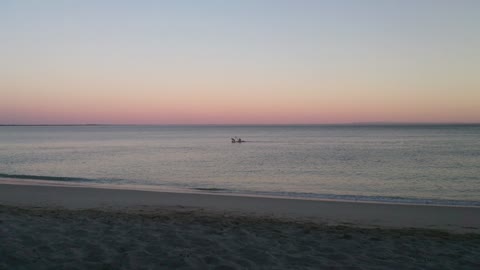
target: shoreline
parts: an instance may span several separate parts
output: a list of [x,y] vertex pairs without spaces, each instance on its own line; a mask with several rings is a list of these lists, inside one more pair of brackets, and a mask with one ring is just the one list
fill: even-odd
[[63,187],[82,187],[108,189],[131,190],[162,192],[205,194],[229,196],[255,197],[281,199],[306,200],[344,202],[382,204],[405,205],[425,205],[438,206],[461,207],[475,207],[480,208],[480,201],[449,199],[417,198],[380,196],[358,195],[343,195],[327,194],[285,193],[289,195],[282,193],[272,192],[234,191],[226,189],[208,188],[199,188],[177,187],[164,185],[130,184],[114,184],[108,183],[64,181],[30,178],[26,174],[25,177],[19,178],[0,176],[0,183],[18,185],[58,186]]
[[478,269],[480,252],[480,207],[472,207],[363,203],[317,200],[306,200],[229,195],[114,189],[103,188],[0,183],[0,269],[230,269],[447,269]]
[[391,204],[376,202],[360,202],[308,199],[301,199],[257,196],[245,196],[233,194],[217,194],[197,192],[159,191],[150,191],[130,189],[114,189],[106,187],[95,187],[63,185],[36,185],[32,183],[25,183],[1,182],[0,187],[0,205],[22,207],[40,207],[78,210],[83,209],[114,209],[118,210],[127,209],[188,209],[233,215],[265,217],[310,222],[329,225],[341,225],[370,228],[410,228],[443,230],[456,233],[473,233],[480,234],[480,207],[468,206],[443,206],[435,205]]

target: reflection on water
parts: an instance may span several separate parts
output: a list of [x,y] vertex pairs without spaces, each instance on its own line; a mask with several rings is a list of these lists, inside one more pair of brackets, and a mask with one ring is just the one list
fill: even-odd
[[[417,125],[413,126],[88,126],[0,127],[0,177],[7,176],[62,181],[87,181],[118,184],[160,185],[198,189],[216,192],[247,192],[293,196],[330,196],[341,195],[345,198],[359,198],[363,196],[381,198],[406,198],[480,201],[480,125]],[[230,137],[239,136],[248,142],[231,144]]]

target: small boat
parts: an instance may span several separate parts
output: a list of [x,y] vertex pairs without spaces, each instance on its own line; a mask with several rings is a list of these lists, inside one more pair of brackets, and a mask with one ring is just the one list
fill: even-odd
[[246,142],[240,138],[237,139],[237,137],[233,138],[231,138],[231,142],[234,143],[241,143]]

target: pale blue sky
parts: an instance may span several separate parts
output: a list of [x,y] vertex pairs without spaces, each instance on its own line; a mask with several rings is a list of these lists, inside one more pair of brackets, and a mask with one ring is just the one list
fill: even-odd
[[[397,121],[480,121],[480,52],[480,1],[352,1],[90,1],[2,1],[0,5],[0,59],[0,88],[3,95],[0,122],[29,122],[35,113],[22,113],[23,109],[44,98],[67,102],[73,94],[78,100],[91,95],[120,95],[125,101],[139,95],[153,99],[165,95],[174,100],[184,99],[187,105],[204,96],[219,97],[223,91],[235,90],[258,95],[266,103],[269,96],[279,94],[275,107],[285,106],[292,99],[298,103],[297,110],[305,104],[305,112],[289,120],[295,122]],[[332,113],[351,105],[350,96],[362,103],[348,108],[349,113],[335,120],[327,111],[315,111],[315,105],[337,104]],[[371,104],[392,104],[399,108],[390,109],[385,105],[357,119]],[[237,103],[231,105],[238,109],[258,110],[258,115],[267,113],[259,108]],[[415,113],[400,113],[400,109],[408,106],[412,99],[420,101],[412,107]],[[51,113],[65,110],[52,104]],[[208,123],[215,115],[211,113],[205,116]],[[125,80],[121,88],[114,83]],[[249,122],[238,118],[237,122]]]

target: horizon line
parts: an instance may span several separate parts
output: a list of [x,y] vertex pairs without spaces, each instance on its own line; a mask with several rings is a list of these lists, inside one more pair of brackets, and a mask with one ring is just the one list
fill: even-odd
[[281,123],[277,124],[273,123],[244,123],[240,124],[224,123],[214,124],[210,123],[198,124],[182,124],[178,123],[158,124],[143,124],[123,123],[119,124],[105,123],[97,123],[75,124],[64,123],[60,124],[0,124],[0,126],[335,126],[358,125],[480,125],[480,122],[350,122],[348,123]]

